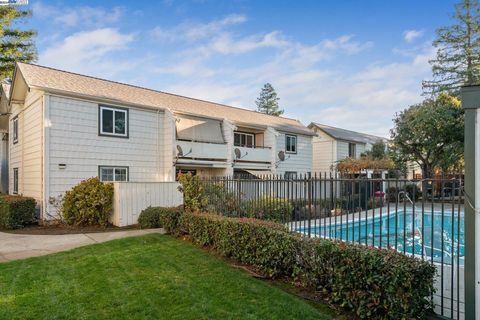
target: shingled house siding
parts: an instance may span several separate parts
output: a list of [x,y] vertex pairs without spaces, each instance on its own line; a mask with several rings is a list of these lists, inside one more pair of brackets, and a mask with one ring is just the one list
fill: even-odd
[[[32,90],[27,93],[25,101],[23,105],[17,104],[13,104],[9,127],[9,151],[9,168],[10,172],[9,187],[10,194],[13,194],[13,168],[18,168],[19,172],[18,179],[18,194],[35,198],[40,203],[42,196],[42,133],[43,121],[42,117],[43,99],[43,93],[36,90]],[[13,144],[13,119],[18,116],[18,142]]]
[[[165,158],[160,155],[164,152],[165,124],[163,111],[133,108],[121,105],[116,107],[128,108],[129,113],[128,128],[128,138],[109,137],[99,135],[99,103],[63,97],[51,96],[49,104],[50,123],[49,134],[49,157],[48,161],[49,181],[49,197],[55,197],[63,193],[84,179],[98,176],[99,166],[124,166],[129,168],[129,181],[138,182],[145,182],[164,181],[167,170]],[[65,164],[65,169],[60,168],[60,164]]]
[[[278,174],[283,175],[286,171],[293,172],[297,172],[297,174],[303,174],[308,173],[312,171],[312,136],[297,135],[297,153],[285,153],[286,157],[285,161],[279,162],[275,172]],[[285,151],[286,146],[285,143],[286,139],[285,137],[285,133],[278,133],[276,139],[276,153],[278,154],[279,151]],[[279,156],[275,155],[276,161],[278,161],[278,157]]]

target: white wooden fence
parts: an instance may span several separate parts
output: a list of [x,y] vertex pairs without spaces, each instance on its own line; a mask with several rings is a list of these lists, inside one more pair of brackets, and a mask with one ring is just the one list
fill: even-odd
[[183,194],[177,190],[179,185],[177,182],[114,182],[114,195],[113,214],[110,221],[113,224],[121,227],[136,224],[138,221],[138,216],[142,210],[150,206],[171,207],[175,207],[183,204]]

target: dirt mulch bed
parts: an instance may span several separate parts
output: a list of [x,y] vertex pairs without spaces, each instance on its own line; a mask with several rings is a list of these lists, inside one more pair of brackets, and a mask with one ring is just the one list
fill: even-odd
[[1,232],[16,234],[44,235],[58,235],[71,234],[94,233],[107,232],[122,231],[138,229],[140,228],[138,226],[118,227],[111,225],[105,227],[99,226],[72,226],[61,224],[54,224],[50,225],[33,225],[27,226],[21,229],[10,230],[2,229],[0,228]]

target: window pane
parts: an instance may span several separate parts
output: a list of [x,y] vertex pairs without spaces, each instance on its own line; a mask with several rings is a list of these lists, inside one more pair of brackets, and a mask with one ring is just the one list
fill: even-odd
[[113,130],[113,111],[111,110],[103,109],[102,112],[102,128],[101,132],[108,133],[114,133]]
[[296,152],[296,137],[292,137],[291,141],[292,139],[291,145],[292,143],[292,152]]
[[127,169],[125,168],[115,168],[115,181],[127,181]]
[[101,168],[101,178],[100,176],[101,181],[114,181],[113,172],[113,168]]
[[249,135],[245,138],[247,139],[247,144],[246,142],[247,147],[253,147],[253,136]]
[[126,112],[122,111],[115,111],[115,133],[124,135],[126,132]]
[[241,138],[240,134],[236,133],[234,135],[234,145],[236,146],[240,146],[241,142]]

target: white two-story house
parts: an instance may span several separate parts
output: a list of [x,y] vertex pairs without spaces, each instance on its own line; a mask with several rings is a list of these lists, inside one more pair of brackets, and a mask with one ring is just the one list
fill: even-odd
[[314,172],[322,173],[332,171],[332,168],[340,161],[346,158],[358,158],[365,152],[370,150],[374,144],[381,141],[387,143],[387,139],[381,137],[353,131],[312,122],[308,127],[317,135],[313,139],[313,161],[312,168]]
[[52,199],[62,194],[84,179],[95,176],[104,181],[157,182],[164,181],[174,181],[177,172],[190,171],[202,176],[221,176],[239,174],[263,175],[269,173],[283,175],[305,174],[312,171],[312,142],[313,132],[296,120],[271,116],[248,110],[162,92],[31,64],[18,63],[11,86],[3,96],[4,101],[8,95],[8,161],[8,193],[34,197],[40,206],[40,218],[47,219],[56,214],[51,204]]

